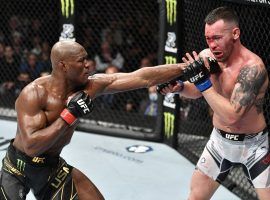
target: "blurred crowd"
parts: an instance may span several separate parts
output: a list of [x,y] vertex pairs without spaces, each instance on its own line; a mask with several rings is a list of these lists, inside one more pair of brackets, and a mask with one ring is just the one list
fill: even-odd
[[[51,71],[50,54],[51,47],[55,41],[49,41],[44,32],[44,23],[39,19],[24,18],[14,15],[9,18],[5,29],[0,29],[0,97],[1,105],[14,107],[14,102],[24,86],[39,77],[49,75]],[[133,71],[142,67],[151,67],[157,64],[157,59],[156,55],[157,49],[157,41],[152,39],[157,37],[155,33],[151,30],[150,26],[139,26],[139,32],[135,33],[131,31],[135,25],[130,17],[122,21],[111,20],[108,26],[97,30],[86,22],[82,14],[81,24],[78,28],[76,40],[85,47],[88,53],[88,57],[87,62],[90,63],[92,74],[97,73],[105,73],[128,72]],[[100,108],[116,110],[120,110],[132,113],[140,113],[144,115],[153,116],[157,116],[157,95],[154,87],[151,88],[111,95],[105,95],[97,99],[96,103]],[[148,49],[138,44],[143,44],[144,40],[153,42]],[[139,42],[136,40],[143,40]]]
[[[143,67],[151,67],[157,65],[157,52],[158,36],[153,25],[150,24],[151,20],[146,21],[142,24],[137,22],[129,17],[122,20],[110,20],[107,26],[93,26],[90,17],[82,13],[77,28],[76,41],[83,45],[88,53],[87,63],[89,62],[92,74],[99,73],[105,73],[130,72]],[[0,106],[14,107],[14,102],[24,86],[39,77],[49,75],[51,71],[50,54],[51,47],[55,41],[49,41],[50,37],[46,36],[46,23],[39,19],[35,18],[24,18],[13,15],[8,19],[6,28],[0,30]],[[158,96],[155,85],[147,89],[143,89],[115,94],[109,94],[96,98],[95,103],[99,109],[104,109],[129,113],[137,113],[141,115],[153,117],[157,116],[158,112]],[[199,117],[198,112],[194,111],[192,102],[185,99],[181,99],[180,117],[184,120],[195,119]],[[206,112],[204,112],[200,118],[203,118]]]

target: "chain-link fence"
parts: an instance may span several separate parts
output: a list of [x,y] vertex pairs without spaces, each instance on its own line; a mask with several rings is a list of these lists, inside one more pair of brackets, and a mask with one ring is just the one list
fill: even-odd
[[[108,70],[112,68],[117,72],[130,72],[142,67],[152,66],[157,64],[158,37],[159,10],[157,1],[145,1],[141,0],[135,1],[126,1],[122,0],[118,1],[109,0],[103,1],[93,1],[89,5],[89,1],[77,0],[76,31],[77,40],[87,49],[89,55],[96,63],[96,72],[112,73]],[[134,91],[127,92],[111,95],[105,95],[97,98],[95,102],[96,108],[90,119],[93,123],[103,127],[118,128],[115,132],[119,133],[118,129],[137,131],[146,133],[150,133],[154,132],[157,112],[157,103],[149,101],[149,94],[147,88]],[[105,55],[109,48],[111,52],[111,58]]]
[[50,4],[43,0],[32,1],[28,0],[24,1],[15,0],[9,1],[0,0],[0,17],[1,21],[0,28],[0,72],[0,102],[1,106],[10,107],[14,107],[14,102],[23,87],[28,83],[39,76],[50,72],[51,68],[49,59],[50,47],[57,39],[59,28],[59,24],[58,22],[59,16],[57,11],[59,6],[54,0]]
[[[62,26],[61,13],[66,17],[72,13],[76,40],[85,47],[89,55],[88,60],[93,63],[92,67],[93,73],[103,73],[126,72],[133,71],[142,67],[149,67],[157,64],[159,11],[158,2],[154,0],[145,1],[141,0],[135,1],[127,1],[121,0],[117,1],[107,0],[95,1],[73,0],[54,1],[30,0],[21,1],[17,0],[13,0],[7,1],[1,0],[0,8],[1,10],[0,17],[1,21],[0,34],[0,65],[1,69],[0,80],[1,86],[0,101],[1,107],[7,107],[14,108],[14,102],[23,87],[32,80],[40,76],[48,74],[51,69],[49,58],[50,47],[59,39]],[[89,119],[83,119],[91,125],[81,126],[86,128],[93,125],[97,126],[97,130],[103,130],[108,127],[118,133],[123,132],[123,134],[131,130],[131,138],[134,132],[140,132],[138,135],[144,138],[144,133],[151,138],[156,137],[154,133],[157,113],[157,105],[156,96],[151,87],[150,91],[143,89],[112,95],[105,95],[95,100],[95,110]],[[149,93],[153,93],[152,97]]]

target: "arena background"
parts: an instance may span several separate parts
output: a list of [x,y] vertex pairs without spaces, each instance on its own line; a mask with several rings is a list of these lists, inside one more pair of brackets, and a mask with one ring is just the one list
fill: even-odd
[[[217,6],[226,5],[235,9],[239,15],[242,33],[242,43],[263,58],[269,74],[270,53],[270,36],[268,31],[270,22],[269,0],[243,0],[235,1],[203,0],[199,1],[191,0],[144,0],[128,1],[120,0],[116,1],[108,0],[93,1],[73,0],[52,1],[32,0],[12,0],[6,1],[0,0],[0,17],[1,21],[0,28],[0,116],[16,121],[16,114],[14,110],[14,103],[18,94],[24,86],[38,76],[50,73],[51,69],[49,58],[50,47],[60,39],[75,39],[87,49],[89,56],[89,61],[96,60],[101,57],[101,50],[104,46],[109,45],[112,56],[118,59],[115,65],[122,72],[129,72],[142,67],[150,67],[158,64],[178,62],[184,53],[194,50],[199,51],[206,47],[203,34],[203,20],[207,13]],[[208,138],[212,128],[211,121],[211,111],[203,98],[196,100],[186,100],[169,94],[164,98],[160,95],[157,102],[149,102],[148,89],[141,89],[109,96],[100,97],[95,100],[95,109],[92,115],[86,119],[80,119],[81,123],[78,130],[89,131],[102,134],[148,140],[167,143],[195,164]],[[241,168],[237,167],[231,172],[224,185],[242,199],[257,199],[254,189],[246,179]],[[268,92],[264,108],[269,128],[270,109],[269,104],[269,90]],[[27,62],[34,63],[35,67],[27,69]],[[96,72],[105,72],[102,68]]]

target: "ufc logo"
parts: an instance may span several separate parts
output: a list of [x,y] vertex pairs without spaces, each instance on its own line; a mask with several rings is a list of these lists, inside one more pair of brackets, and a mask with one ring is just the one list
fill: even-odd
[[239,139],[239,135],[225,134],[227,135],[225,135],[227,139],[232,140],[238,141]]
[[192,83],[197,81],[199,79],[204,77],[203,72],[199,72],[201,73],[197,74],[191,78],[190,77],[190,82],[192,82]]
[[45,158],[38,157],[34,157],[32,160],[32,162],[39,163],[44,163]]
[[90,110],[86,104],[83,99],[79,99],[77,102],[79,106],[80,105],[81,108],[83,108],[83,112],[85,113],[90,112]]

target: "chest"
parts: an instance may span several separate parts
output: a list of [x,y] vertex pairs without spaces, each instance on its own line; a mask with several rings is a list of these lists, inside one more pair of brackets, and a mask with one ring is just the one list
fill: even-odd
[[229,98],[231,95],[235,86],[240,70],[241,69],[237,69],[225,68],[226,69],[222,69],[222,73],[213,76],[213,80],[214,86],[220,94],[224,96]]
[[44,112],[46,116],[47,120],[47,123],[50,124],[54,122],[60,115],[60,114],[65,107],[66,101],[66,100],[60,97],[58,97],[54,95],[48,95],[48,96],[45,103],[44,101],[45,106],[44,107]]

